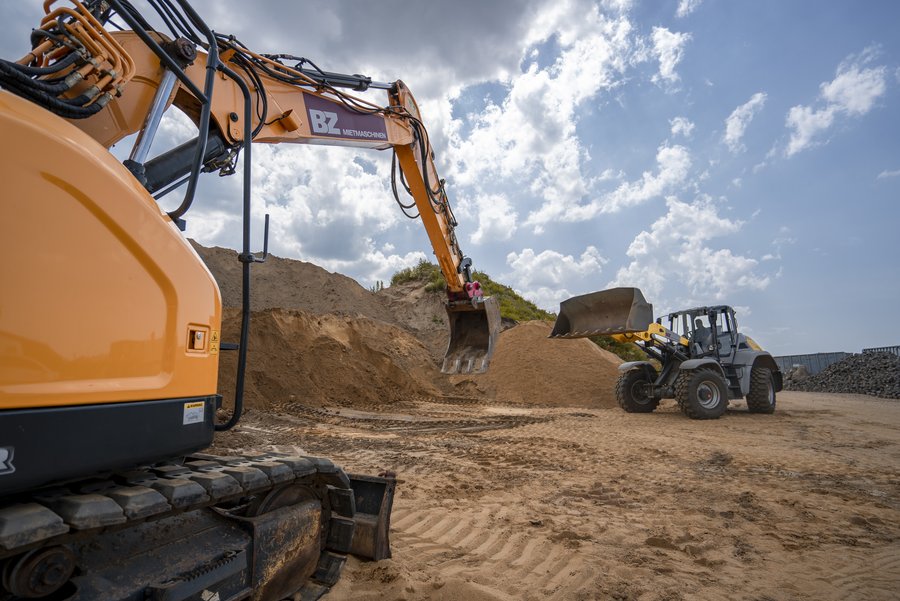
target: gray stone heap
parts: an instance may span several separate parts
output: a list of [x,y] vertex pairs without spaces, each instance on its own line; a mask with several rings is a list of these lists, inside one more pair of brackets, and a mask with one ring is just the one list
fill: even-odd
[[900,399],[900,358],[896,354],[882,353],[855,354],[829,366],[820,373],[805,377],[800,374],[786,374],[785,389],[797,391],[864,394],[885,398]]

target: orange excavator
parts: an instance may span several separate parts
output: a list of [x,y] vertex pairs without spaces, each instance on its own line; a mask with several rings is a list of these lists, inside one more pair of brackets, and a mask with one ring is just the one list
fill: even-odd
[[[214,33],[186,0],[148,0],[151,10],[144,15],[125,0],[45,0],[43,19],[31,35],[31,51],[16,61],[0,59],[0,171],[6,189],[2,197],[0,295],[0,600],[267,600],[320,598],[337,579],[348,553],[376,559],[390,556],[388,535],[395,480],[392,474],[350,476],[328,459],[272,452],[222,456],[207,454],[215,432],[233,428],[240,420],[249,328],[250,267],[268,254],[250,251],[252,142],[328,144],[393,151],[393,193],[404,211],[418,211],[446,281],[451,332],[443,372],[481,372],[487,368],[500,325],[497,300],[485,296],[457,242],[453,215],[416,102],[403,82],[380,83],[363,76],[331,73],[298,56],[257,54],[233,37]],[[243,160],[243,303],[240,341],[222,342],[219,286],[182,234],[201,172],[233,173]],[[149,159],[149,151],[164,113],[171,105],[184,112],[198,126],[196,139]],[[219,354],[237,352],[236,394],[226,408],[217,392]],[[129,158],[120,162],[109,151],[113,144],[137,133]],[[373,88],[387,91],[385,107],[346,92]],[[174,209],[161,209],[164,196],[179,193]],[[413,198],[404,203],[400,186]]]

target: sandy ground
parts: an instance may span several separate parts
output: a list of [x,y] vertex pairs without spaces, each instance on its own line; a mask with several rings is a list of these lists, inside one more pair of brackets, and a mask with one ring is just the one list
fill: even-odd
[[392,523],[393,559],[374,563],[351,560],[327,600],[644,600],[707,599],[784,600],[897,599],[900,588],[900,403],[871,397],[792,392],[779,394],[779,409],[774,416],[750,415],[740,401],[719,421],[689,421],[667,400],[654,415],[629,415],[618,409],[485,403],[469,398],[398,403],[389,412],[319,408],[279,415],[253,410],[223,446],[298,445],[311,453],[330,457],[350,471],[372,473],[391,468],[401,477]]

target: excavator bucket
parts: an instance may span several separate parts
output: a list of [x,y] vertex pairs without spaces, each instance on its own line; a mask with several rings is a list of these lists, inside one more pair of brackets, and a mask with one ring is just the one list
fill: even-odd
[[560,311],[550,336],[552,338],[578,338],[599,335],[607,335],[646,331],[653,320],[652,305],[646,302],[641,291],[636,288],[620,287],[577,296],[564,301],[560,305]]
[[486,371],[495,348],[500,329],[500,316],[499,303],[495,297],[486,297],[474,304],[470,303],[448,304],[447,309],[450,328],[450,339],[441,370],[444,374],[467,373],[482,373]]

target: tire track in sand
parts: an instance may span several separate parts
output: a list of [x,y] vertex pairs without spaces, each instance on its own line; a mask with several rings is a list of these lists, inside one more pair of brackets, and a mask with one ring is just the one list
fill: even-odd
[[569,599],[592,583],[595,570],[584,556],[572,552],[565,540],[555,541],[523,520],[509,504],[480,503],[472,513],[462,508],[449,510],[440,506],[425,508],[400,508],[395,513],[392,525],[392,537],[396,554],[416,554],[421,562],[427,564],[440,563],[444,578],[458,578],[485,586],[498,594],[523,599],[537,592],[541,598],[562,600]]

